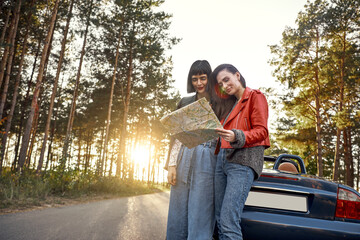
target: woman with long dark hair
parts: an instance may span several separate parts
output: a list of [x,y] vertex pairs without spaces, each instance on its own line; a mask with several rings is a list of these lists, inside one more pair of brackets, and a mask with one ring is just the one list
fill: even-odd
[[254,90],[246,86],[246,82],[244,78],[236,68],[230,64],[221,64],[212,73],[210,77],[210,89],[212,89],[212,102],[214,111],[221,121],[223,128],[216,129],[220,137],[217,147],[216,153],[218,153],[217,162],[215,173],[215,214],[217,223],[219,239],[242,239],[242,233],[240,224],[243,208],[249,192],[254,180],[260,176],[263,166],[263,157],[265,148],[270,147],[269,134],[267,125],[268,119],[268,105],[265,96],[258,90]]

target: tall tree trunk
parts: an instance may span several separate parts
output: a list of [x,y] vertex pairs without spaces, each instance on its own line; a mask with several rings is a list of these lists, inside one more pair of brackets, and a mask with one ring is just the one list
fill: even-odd
[[[53,158],[53,154],[51,153],[52,149],[53,142],[55,133],[55,129],[57,128],[57,117],[59,106],[60,101],[60,97],[59,98],[59,101],[58,99],[55,109],[57,110],[54,113],[54,118],[53,125],[51,129],[50,137],[50,141],[48,151],[47,158],[44,171],[45,173],[49,163],[51,157],[52,160]],[[61,89],[60,87],[58,94],[58,96],[60,96],[61,96]],[[61,87],[63,83],[63,80],[60,85]]]
[[79,132],[78,137],[79,135],[78,142],[78,158],[76,168],[79,171],[80,170],[81,160],[82,143],[81,145],[82,136],[83,128],[82,130],[81,128],[77,131]]
[[111,114],[113,97],[114,88],[116,76],[118,61],[120,44],[122,35],[122,27],[121,27],[119,32],[118,41],[117,45],[116,50],[115,62],[114,67],[112,79],[111,88],[109,100],[108,110],[106,127],[105,140],[104,145],[104,149],[102,158],[101,163],[101,167],[100,169],[102,173],[103,171],[104,162],[107,160],[108,146],[109,134],[109,130],[111,118]]
[[130,40],[128,63],[129,62],[127,74],[127,82],[126,95],[124,103],[124,112],[122,126],[120,136],[120,151],[118,161],[117,163],[116,176],[120,177],[121,169],[121,165],[125,165],[125,151],[126,135],[127,121],[129,109],[131,93],[131,88],[133,65],[133,39]]
[[[33,149],[36,143],[35,143],[38,126],[39,119],[41,106],[40,107],[42,100],[41,102],[42,97],[41,86],[40,89],[38,98],[38,102],[33,121],[30,139],[30,146],[28,147],[28,151],[25,163],[27,163],[24,165],[28,167],[30,166],[31,158],[33,151]],[[47,50],[46,58],[44,66],[43,75],[43,79],[47,80],[46,79],[46,74],[50,55],[52,46],[53,38],[55,30],[55,26],[53,30],[49,44],[49,48]],[[54,27],[55,25],[56,27],[57,18],[55,20]],[[36,159],[35,161],[34,159],[34,167],[35,165]],[[34,158],[35,160],[36,158],[36,154]]]
[[[321,85],[319,79],[319,69],[318,62],[315,67],[315,79],[316,83],[315,88],[315,99],[316,129],[317,152],[317,173],[319,177],[323,177],[323,168],[322,149],[322,138],[321,131],[322,133],[321,120],[321,116],[320,111],[321,107],[320,100]],[[319,32],[320,31],[316,30],[316,61],[320,60],[319,59],[319,45],[320,39]]]
[[[31,158],[33,151],[34,146],[36,143],[36,135],[38,127],[39,117],[40,111],[40,107],[38,104],[37,107],[35,111],[34,118],[32,125],[30,134],[30,138],[29,145],[26,157],[24,166],[29,167],[31,162]],[[38,98],[41,99],[41,97]],[[39,102],[41,102],[40,100]]]
[[[150,183],[151,173],[151,148],[150,146],[148,151],[149,151],[148,167],[148,177],[147,182]],[[152,132],[150,132],[150,145],[151,147],[153,143],[151,142],[153,142],[152,137]]]
[[3,113],[4,108],[7,96],[8,89],[10,78],[12,68],[12,64],[15,53],[15,48],[16,44],[15,44],[17,32],[18,25],[20,16],[21,0],[19,0],[14,17],[15,18],[15,22],[14,29],[10,38],[10,44],[11,44],[8,61],[7,60],[7,65],[5,73],[5,77],[3,89],[3,92],[1,96],[0,105],[0,119],[2,119]]
[[109,172],[109,176],[112,176],[113,169],[114,159],[116,154],[114,153],[116,152],[115,148],[115,144],[112,145],[112,150],[110,164]]
[[[19,94],[19,89],[21,78],[22,69],[25,57],[27,50],[27,43],[29,32],[30,23],[29,25],[28,23],[27,27],[23,42],[21,54],[21,58],[19,64],[18,70],[15,81],[13,97],[11,103],[10,111],[8,115],[7,114],[7,119],[6,123],[5,132],[2,139],[2,146],[6,146],[8,136],[11,126],[17,100],[18,92]],[[2,148],[0,159],[0,172],[1,174],[3,159],[4,161],[4,152]],[[31,15],[32,15],[30,12],[27,18],[27,22],[29,23]],[[33,5],[34,1],[32,1]]]
[[114,159],[114,154],[115,150],[113,146],[111,157],[110,159],[110,163],[109,172],[108,176],[112,176],[112,172]]
[[319,177],[323,177],[324,167],[323,167],[322,148],[322,131],[321,120],[320,105],[320,101],[318,96],[316,99],[316,131],[317,149],[317,174]]
[[103,151],[102,147],[104,143],[105,128],[103,126],[101,129],[101,135],[100,144],[99,144],[100,146],[98,158],[96,165],[96,175],[101,176],[102,176],[102,171],[100,171],[102,156]]
[[85,160],[85,164],[83,165],[85,165],[84,170],[85,174],[87,173],[90,166],[91,158],[92,142],[93,138],[92,140],[93,135],[92,131],[88,130],[87,133],[87,150],[85,156],[86,156]]
[[[8,141],[6,147],[5,155],[5,159],[8,159],[9,147],[10,147],[9,144],[10,146],[10,141]],[[1,173],[1,172],[0,171],[0,173]]]
[[[342,56],[340,60],[340,81],[338,85],[339,87],[339,91],[340,93],[338,101],[339,101],[338,113],[340,113],[343,111],[344,101],[344,93],[345,85],[344,81],[345,71],[345,55],[344,57],[346,50],[346,35],[344,32],[343,37],[343,52]],[[333,180],[337,181],[339,177],[340,154],[340,142],[341,134],[343,130],[340,126],[337,126],[336,139],[335,153],[334,166],[333,173],[334,171]]]
[[89,134],[87,131],[87,135],[86,148],[84,156],[85,160],[84,158],[85,162],[84,160],[84,172],[86,175],[88,167],[88,163],[89,155],[88,157],[90,147]]
[[17,20],[15,19],[18,19],[17,14],[21,5],[21,0],[19,0],[16,6],[16,9],[14,9],[14,14],[13,14],[10,26],[10,30],[9,30],[5,48],[3,53],[2,60],[0,66],[0,88],[2,85],[6,69],[6,65],[8,61],[8,59],[10,52],[10,48],[12,39],[14,32],[17,32]]
[[151,170],[152,176],[152,183],[155,183],[155,164],[154,163],[156,162],[156,158],[154,158],[154,162],[152,166],[152,172]]
[[339,175],[340,157],[340,153],[341,135],[342,131],[341,130],[338,126],[337,128],[336,131],[336,135],[335,152],[334,160],[333,177],[333,181],[338,181],[339,179]]
[[[134,132],[136,132],[133,146],[135,146],[131,149],[131,153],[133,153],[139,149],[140,149],[140,146],[143,141],[143,140],[139,139],[141,138],[139,129],[134,129]],[[137,168],[135,166],[135,161],[131,161],[131,167],[129,173],[129,177],[130,179],[134,179],[134,176],[136,176]],[[140,120],[138,123],[139,127],[140,125]]]
[[72,0],[70,4],[67,20],[66,26],[64,30],[61,49],[60,54],[59,60],[57,68],[57,71],[53,87],[50,103],[48,115],[44,132],[44,137],[40,155],[37,171],[37,173],[40,173],[43,163],[44,156],[47,143],[50,126],[52,115],[55,99],[57,90],[58,82],[61,70],[63,60],[65,52],[65,49],[70,22],[72,16],[72,12],[74,1],[75,0]]
[[49,43],[52,37],[53,29],[54,27],[58,9],[59,1],[60,0],[56,0],[49,27],[48,33],[45,41],[38,73],[37,81],[33,95],[29,117],[26,124],[21,146],[19,158],[19,165],[18,169],[20,172],[23,167],[25,160],[27,149],[29,144],[30,134],[32,124],[35,112],[36,106],[37,108],[38,102],[37,104],[40,89],[43,77],[44,68],[47,52],[48,54]]
[[19,125],[19,133],[16,145],[15,146],[14,155],[13,165],[12,163],[13,168],[17,168],[18,157],[20,144],[21,139],[23,131],[23,124],[25,116],[25,112],[27,108],[30,97],[30,93],[32,86],[32,82],[36,68],[37,62],[40,53],[42,38],[43,40],[43,34],[40,34],[40,36],[38,40],[38,44],[36,53],[35,58],[33,64],[32,71],[30,77],[28,81],[26,95],[25,94],[25,99],[21,105],[21,113]]
[[88,30],[90,25],[90,19],[93,7],[93,1],[91,1],[89,10],[88,11],[86,26],[81,54],[79,64],[76,80],[73,96],[70,112],[68,121],[66,134],[65,138],[64,143],[60,167],[62,171],[65,169],[66,162],[68,157],[68,153],[70,137],[72,130],[72,129],[74,118],[76,107],[76,103],[78,95],[78,90],[80,81],[82,64],[85,53],[85,49],[86,47]]
[[7,13],[6,17],[2,31],[0,39],[0,47],[3,43],[4,44],[5,35],[7,30],[10,17],[11,13],[11,8],[9,8]]
[[351,150],[351,135],[350,128],[348,127],[346,128],[345,128],[343,132],[344,142],[344,151],[345,159],[346,179],[346,184],[351,187],[354,187],[354,181],[353,162]]
[[357,163],[357,173],[356,177],[357,175],[356,179],[357,177],[356,183],[358,193],[360,189],[359,190],[360,176],[360,154],[358,154]]
[[45,173],[47,169],[50,161],[50,159],[52,155],[52,146],[54,137],[55,127],[53,127],[51,131],[50,141],[48,149],[48,152],[45,165],[44,171]]

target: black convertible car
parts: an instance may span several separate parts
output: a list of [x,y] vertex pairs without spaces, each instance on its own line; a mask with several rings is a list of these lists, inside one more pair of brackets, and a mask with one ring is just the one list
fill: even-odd
[[279,240],[283,239],[300,240],[314,239],[321,240],[360,239],[360,194],[350,187],[307,174],[303,160],[299,156],[286,154],[283,154],[278,157],[265,157],[265,167],[260,178],[254,182],[245,205],[243,217],[241,222],[244,240],[260,240],[270,239]]

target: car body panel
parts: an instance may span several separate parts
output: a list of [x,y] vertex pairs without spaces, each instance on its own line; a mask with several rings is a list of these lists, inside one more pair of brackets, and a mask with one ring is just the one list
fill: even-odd
[[[360,220],[350,219],[336,218],[335,215],[337,200],[337,195],[339,186],[348,190],[360,196],[358,192],[347,186],[331,181],[307,174],[303,161],[300,157],[295,156],[297,166],[299,173],[284,172],[277,169],[281,162],[281,155],[277,158],[270,158],[266,159],[274,162],[274,169],[264,169],[259,179],[254,182],[245,205],[241,223],[245,240],[260,239],[274,239],[278,240],[285,239],[327,239],[360,239]],[[288,162],[291,162],[294,156],[286,154],[284,159]]]
[[261,239],[265,240],[279,240],[283,239],[300,240],[308,239],[325,240],[338,240],[342,239],[351,240],[360,240],[360,224],[358,223],[336,221],[332,221],[321,219],[305,218],[295,216],[262,212],[257,212],[244,210],[241,224],[243,231],[243,236],[244,240],[257,240]]

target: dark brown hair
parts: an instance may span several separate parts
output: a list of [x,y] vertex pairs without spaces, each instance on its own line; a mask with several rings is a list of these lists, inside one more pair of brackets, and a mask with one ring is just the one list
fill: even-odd
[[[187,92],[190,93],[195,92],[195,89],[192,83],[192,77],[193,75],[197,75],[206,74],[209,80],[210,75],[212,70],[211,71],[211,67],[208,61],[206,60],[196,60],[191,66],[188,75],[187,88]],[[208,92],[209,88],[207,83],[206,89]]]
[[239,73],[240,75],[240,82],[243,87],[246,88],[246,82],[244,78],[241,73],[237,70],[237,68],[230,64],[222,64],[217,67],[214,70],[211,74],[210,77],[208,85],[210,90],[210,93],[212,101],[212,107],[215,113],[220,120],[224,119],[231,111],[233,107],[237,100],[235,96],[226,94],[221,96],[217,90],[219,88],[218,83],[216,78],[220,71],[226,70],[227,71],[233,74]]

